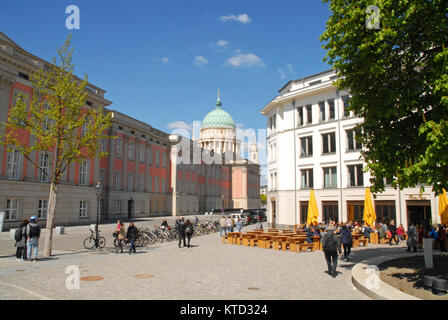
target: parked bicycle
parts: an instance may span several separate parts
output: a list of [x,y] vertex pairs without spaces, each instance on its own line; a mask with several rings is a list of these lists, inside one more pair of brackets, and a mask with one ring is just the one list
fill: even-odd
[[[151,243],[150,238],[148,235],[143,232],[139,232],[138,236],[135,242],[135,246],[137,247],[141,247],[149,245]],[[118,237],[114,237],[114,239],[113,244],[116,249],[118,247],[119,241]],[[123,242],[123,246],[127,246],[131,244],[130,243],[128,239],[126,238],[122,240]]]
[[[89,231],[91,232],[90,236],[84,239],[83,244],[86,249],[93,249],[96,245],[96,240],[97,242],[96,236],[96,232],[92,230]],[[98,247],[100,248],[104,248],[106,244],[106,240],[105,237],[101,236],[99,236],[98,239]],[[100,233],[100,231],[97,232]]]

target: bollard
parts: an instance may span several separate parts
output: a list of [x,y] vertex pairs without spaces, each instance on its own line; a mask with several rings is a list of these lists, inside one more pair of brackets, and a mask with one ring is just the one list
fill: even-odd
[[425,275],[423,281],[424,279],[424,287],[426,290],[430,290],[432,289],[433,281],[436,277]]
[[447,280],[438,278],[434,278],[433,281],[432,286],[433,294],[439,295],[445,295],[447,292]]
[[433,267],[433,248],[432,250],[433,243],[433,239],[431,238],[424,238],[423,240],[424,250],[424,254],[425,268],[430,269],[434,268]]
[[56,234],[61,235],[65,233],[65,228],[62,226],[57,226],[55,232],[56,230]]

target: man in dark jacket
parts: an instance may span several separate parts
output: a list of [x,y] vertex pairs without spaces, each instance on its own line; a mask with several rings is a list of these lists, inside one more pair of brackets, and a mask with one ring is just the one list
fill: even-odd
[[336,277],[336,272],[338,257],[338,251],[340,255],[342,252],[339,239],[334,233],[334,230],[331,228],[327,230],[327,232],[322,239],[322,248],[324,252],[329,274],[333,277]]
[[391,238],[389,244],[390,245],[392,245],[392,240],[394,240],[396,245],[398,245],[399,241],[397,237],[397,229],[395,225],[394,220],[392,220],[388,228],[391,234]]
[[130,248],[129,253],[130,255],[132,252],[136,253],[135,243],[138,237],[138,230],[135,226],[133,222],[130,222],[127,232],[127,236],[126,237],[128,240],[130,244]]
[[27,260],[27,234],[26,232],[29,221],[26,218],[21,224],[19,228],[21,233],[21,237],[20,241],[16,241],[16,248],[17,246],[16,255],[17,261],[23,261]]
[[183,239],[183,243],[184,247],[188,246],[186,245],[185,224],[184,218],[180,218],[182,219],[178,220],[177,229],[179,241],[179,245],[178,243],[179,249],[181,246],[181,242]]
[[[37,223],[37,217],[33,215],[30,219],[30,223],[28,224],[26,229],[27,239],[27,257],[30,262],[32,260],[37,261],[38,249],[39,240],[41,232],[40,226]],[[34,258],[32,258],[32,252],[31,250],[34,246],[33,254],[34,252]]]

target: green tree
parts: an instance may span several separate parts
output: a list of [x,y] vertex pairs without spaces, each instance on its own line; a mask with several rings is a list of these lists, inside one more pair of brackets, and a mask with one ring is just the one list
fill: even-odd
[[[47,216],[44,255],[48,257],[51,253],[52,247],[54,219],[58,193],[58,186],[67,167],[74,162],[80,162],[98,155],[103,156],[107,154],[100,151],[99,140],[108,137],[106,131],[111,125],[111,113],[107,112],[102,108],[92,108],[86,106],[87,90],[87,74],[82,81],[73,74],[74,66],[72,62],[73,49],[70,48],[71,36],[70,34],[63,46],[58,51],[59,60],[54,57],[51,64],[44,68],[38,70],[32,77],[33,92],[31,102],[25,95],[20,95],[14,105],[10,110],[7,123],[2,123],[2,143],[7,146],[8,151],[19,150],[28,161],[41,170],[46,171],[31,154],[35,152],[46,152],[52,156],[51,172],[44,172],[49,176],[50,188]],[[23,137],[27,133],[30,137],[30,144]]]
[[[433,185],[433,191],[438,194],[448,186],[448,0],[322,0],[328,4],[331,12],[325,31],[320,38],[328,52],[325,58],[337,71],[339,76],[337,83],[340,88],[349,90],[351,96],[349,109],[357,116],[363,119],[359,141],[363,143],[365,149],[362,153],[371,174],[372,192],[382,192],[385,187],[385,179],[392,181],[392,186],[396,188],[414,187],[420,183]],[[368,23],[375,13],[366,11],[371,4],[379,8],[379,21],[378,28],[373,27],[374,20]]]
[[267,195],[265,194],[260,194],[260,200],[263,205],[265,205],[267,202]]

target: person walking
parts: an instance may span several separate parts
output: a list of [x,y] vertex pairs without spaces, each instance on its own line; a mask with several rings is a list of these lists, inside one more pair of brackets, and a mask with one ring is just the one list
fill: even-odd
[[220,237],[222,237],[222,233],[224,230],[225,236],[227,236],[226,223],[225,215],[224,217],[223,215],[219,222],[220,226]]
[[438,226],[438,232],[437,230],[438,236],[438,242],[439,248],[441,252],[446,252],[446,232],[442,225],[440,223]]
[[411,250],[411,248],[413,248],[413,252],[417,252],[418,240],[417,229],[412,221],[411,224],[408,230],[407,251],[410,252]]
[[123,222],[119,220],[115,231],[117,233],[118,245],[116,251],[117,254],[120,249],[122,254],[123,252],[123,241],[125,238],[126,233],[124,224]]
[[233,219],[229,216],[226,221],[227,232],[232,232],[232,227],[233,221],[232,221]]
[[178,242],[178,247],[181,248],[181,244],[183,240],[183,246],[186,247],[186,237],[185,230],[186,228],[184,218],[182,217],[178,222],[177,228],[179,243]]
[[338,258],[338,253],[341,254],[342,252],[339,239],[334,233],[333,229],[329,228],[325,234],[322,239],[322,248],[324,252],[328,268],[328,272],[333,278],[336,277],[336,273]]
[[[30,219],[30,223],[28,224],[26,229],[27,241],[27,260],[30,261],[32,260],[37,261],[39,240],[41,232],[40,226],[37,223],[37,219],[34,215]],[[32,255],[32,247],[34,255]]]
[[16,250],[16,254],[17,262],[27,260],[27,232],[26,234],[27,227],[28,223],[29,225],[29,220],[26,219],[25,218],[19,227],[16,231],[15,238],[16,242],[15,245],[17,249]]
[[238,218],[235,228],[237,232],[241,232],[243,226],[242,221],[242,219],[240,218]]
[[399,241],[403,241],[405,238],[405,232],[404,228],[402,224],[401,223],[397,229],[397,236]]
[[133,222],[130,222],[127,232],[126,238],[127,238],[130,244],[129,254],[134,253],[136,253],[136,250],[135,243],[138,237],[138,230],[135,226]]
[[343,223],[340,231],[341,241],[343,246],[344,252],[344,258],[346,262],[349,261],[349,257],[353,243],[353,238],[350,229],[348,229],[345,223]]
[[194,228],[193,230],[193,225],[190,220],[187,219],[185,223],[185,235],[187,239],[187,248],[190,248],[190,244],[191,238],[193,234]]
[[394,240],[396,245],[400,244],[399,243],[399,241],[397,237],[397,228],[396,228],[394,220],[391,220],[390,224],[388,228],[388,229],[390,233],[391,239],[390,237],[389,245],[392,245],[392,240]]
[[200,221],[198,217],[199,216],[196,216],[194,222],[194,224],[198,224]]

